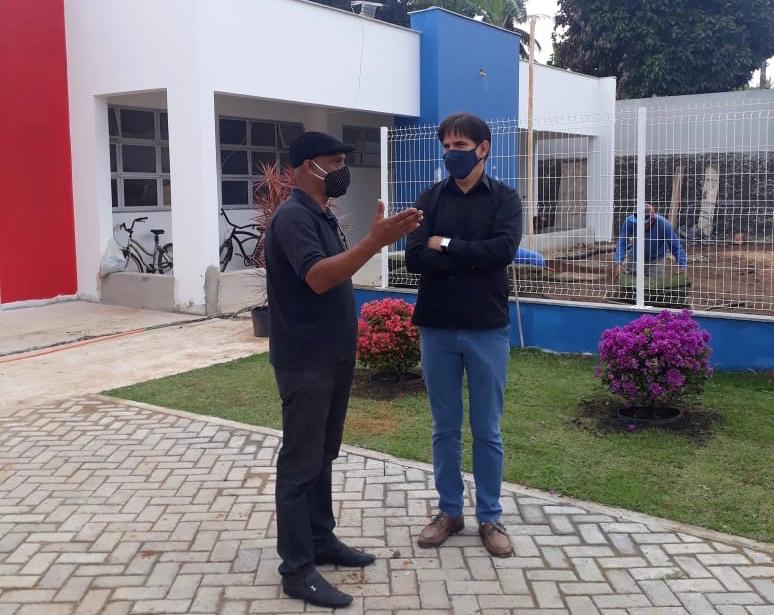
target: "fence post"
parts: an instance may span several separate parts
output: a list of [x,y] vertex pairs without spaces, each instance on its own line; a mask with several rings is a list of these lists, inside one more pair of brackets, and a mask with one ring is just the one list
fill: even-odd
[[645,192],[646,170],[646,107],[639,107],[637,115],[637,191],[636,214],[636,307],[641,308],[645,306],[645,294],[644,290],[645,282],[645,264],[644,255],[645,239],[644,235],[645,229]]
[[[385,205],[385,209],[384,213],[385,217],[389,216],[389,180],[388,176],[389,162],[389,131],[387,127],[383,126],[380,130],[380,186],[381,198]],[[381,251],[381,288],[386,289],[389,285],[389,246],[384,246]]]

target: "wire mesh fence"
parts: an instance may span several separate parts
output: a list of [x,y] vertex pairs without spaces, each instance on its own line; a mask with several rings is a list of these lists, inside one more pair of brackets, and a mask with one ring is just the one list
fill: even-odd
[[[523,297],[618,303],[638,303],[654,306],[774,314],[774,101],[733,107],[663,107],[640,112],[635,108],[621,109],[614,115],[537,117],[530,132],[524,122],[505,120],[492,121],[492,152],[485,166],[490,176],[516,188],[522,199],[525,233],[510,270],[514,291]],[[388,135],[388,178],[390,214],[414,205],[421,192],[446,177],[436,125],[393,128]],[[416,288],[419,276],[406,272],[403,241],[388,250],[389,287]],[[638,203],[638,188],[644,196]]]

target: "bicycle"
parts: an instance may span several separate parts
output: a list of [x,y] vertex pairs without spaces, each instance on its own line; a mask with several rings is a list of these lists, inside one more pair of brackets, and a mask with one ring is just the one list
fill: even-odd
[[[234,255],[234,243],[236,243],[241,254],[245,267],[261,267],[261,260],[257,255],[264,240],[265,229],[254,222],[244,225],[236,225],[229,218],[222,207],[220,213],[231,228],[227,238],[220,244],[220,272],[225,271]],[[245,250],[245,244],[255,240],[255,244],[252,250]],[[246,230],[247,228],[255,229],[257,233]]]
[[[160,244],[160,236],[166,232],[162,229],[150,229],[154,237],[154,246],[152,251],[146,250],[133,236],[135,223],[148,221],[148,217],[140,217],[134,219],[128,228],[125,223],[121,223],[118,228],[128,233],[127,245],[120,248],[126,261],[126,271],[141,273],[156,273],[163,274],[173,270],[173,250],[172,243]],[[150,264],[145,262],[143,254],[151,258]]]

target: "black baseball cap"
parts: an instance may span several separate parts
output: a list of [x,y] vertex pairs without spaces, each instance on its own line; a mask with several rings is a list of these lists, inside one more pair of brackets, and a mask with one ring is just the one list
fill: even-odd
[[311,131],[304,133],[294,140],[290,147],[289,152],[290,163],[292,167],[296,168],[302,165],[304,161],[320,156],[351,152],[355,150],[355,146],[343,143],[327,133]]

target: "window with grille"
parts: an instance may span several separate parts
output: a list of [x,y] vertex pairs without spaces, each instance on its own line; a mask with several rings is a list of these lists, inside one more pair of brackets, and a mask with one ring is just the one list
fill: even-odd
[[221,192],[221,205],[228,207],[246,207],[254,204],[253,186],[255,181],[262,173],[262,164],[276,164],[280,169],[289,165],[289,146],[304,130],[303,124],[225,117],[220,117],[218,124],[219,134],[218,163]]
[[108,108],[110,146],[111,198],[113,210],[133,210],[170,208],[171,204],[171,184],[170,175],[167,112],[162,110],[117,107]]

